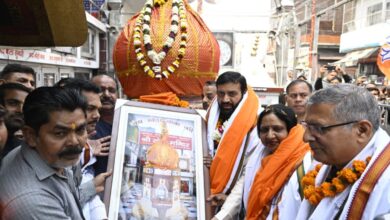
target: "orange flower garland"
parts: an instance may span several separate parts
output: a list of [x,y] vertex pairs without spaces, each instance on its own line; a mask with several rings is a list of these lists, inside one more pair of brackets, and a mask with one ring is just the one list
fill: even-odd
[[322,166],[322,164],[316,165],[315,169],[307,173],[302,179],[302,183],[304,190],[304,197],[308,200],[311,205],[316,205],[325,197],[332,197],[336,196],[340,192],[344,191],[347,186],[353,184],[356,180],[360,178],[371,158],[367,156],[366,161],[355,160],[352,164],[352,168],[345,168],[338,172],[337,173],[337,177],[333,178],[331,182],[323,182],[319,187],[315,187],[315,180],[318,173]]
[[222,119],[218,119],[217,123],[216,128],[212,136],[212,138],[215,143],[215,145],[218,145],[222,137],[224,131],[226,127],[227,121],[223,122]]

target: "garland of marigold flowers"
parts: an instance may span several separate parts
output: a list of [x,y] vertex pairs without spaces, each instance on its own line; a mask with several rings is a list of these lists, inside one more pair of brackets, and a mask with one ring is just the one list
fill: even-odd
[[154,0],[154,5],[157,6],[161,6],[167,2],[167,0]]
[[[170,74],[173,74],[180,64],[181,60],[184,56],[187,44],[187,26],[185,6],[183,0],[173,0],[172,5],[171,25],[169,34],[167,39],[163,45],[162,51],[158,53],[153,49],[150,33],[151,33],[150,23],[151,15],[153,7],[158,7],[166,3],[166,0],[147,0],[144,7],[141,11],[140,14],[136,20],[133,37],[135,51],[137,59],[146,74],[154,78],[160,79],[163,77],[168,78]],[[179,25],[180,25],[181,34],[180,47],[176,59],[164,70],[161,69],[161,63],[165,58],[174,42],[178,31]],[[147,64],[142,47],[141,36],[141,30],[143,34],[143,41],[146,52],[147,55],[154,65],[152,68]]]
[[215,142],[217,146],[218,145],[222,137],[224,130],[225,130],[227,121],[223,122],[222,119],[218,119],[215,131],[214,132],[212,138],[214,142]]
[[307,199],[311,205],[317,205],[325,197],[333,197],[345,190],[347,187],[357,181],[360,177],[366,168],[371,158],[367,156],[366,161],[356,160],[352,162],[352,168],[345,168],[337,172],[337,176],[333,178],[331,182],[323,182],[320,186],[316,187],[315,184],[315,180],[323,164],[316,165],[315,169],[309,172],[302,178],[302,182],[304,194],[305,199]]

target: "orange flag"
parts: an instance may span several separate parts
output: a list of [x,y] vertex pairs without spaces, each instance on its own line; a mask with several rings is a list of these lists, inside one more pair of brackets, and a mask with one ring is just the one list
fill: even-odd
[[377,64],[379,68],[385,75],[389,80],[390,78],[390,36],[386,38],[386,40],[385,44],[383,44],[378,54],[377,60]]

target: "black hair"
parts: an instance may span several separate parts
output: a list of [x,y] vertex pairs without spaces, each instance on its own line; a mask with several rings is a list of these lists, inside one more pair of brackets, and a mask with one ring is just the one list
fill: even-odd
[[372,87],[370,88],[366,88],[369,92],[370,90],[370,92],[375,90],[376,91],[380,94],[380,90],[376,87]]
[[0,75],[0,78],[3,79],[7,79],[12,73],[17,72],[30,74],[34,76],[34,79],[36,74],[35,72],[31,67],[24,65],[14,63],[12,64],[7,64],[3,69]]
[[5,83],[1,85],[0,86],[0,104],[5,105],[4,99],[6,91],[11,90],[16,90],[23,91],[27,93],[30,93],[31,91],[32,90],[23,85],[18,83]]
[[41,126],[49,122],[50,118],[50,113],[56,111],[60,111],[64,110],[72,112],[80,107],[86,117],[87,102],[83,95],[82,97],[77,90],[65,88],[55,87],[39,87],[31,92],[26,98],[23,108],[24,119],[26,125],[34,129],[37,134]]
[[216,84],[216,82],[212,80],[208,80],[210,81],[206,81],[204,85],[205,86],[215,86]]
[[298,76],[297,79],[302,80],[307,80],[306,76],[302,74],[303,75]]
[[341,83],[342,83],[342,79],[340,77],[336,76],[332,77],[329,81],[330,82],[336,79],[337,80]]
[[290,132],[291,128],[292,128],[297,125],[297,119],[295,114],[293,110],[290,108],[281,104],[273,104],[275,105],[270,105],[265,108],[260,114],[258,119],[257,126],[258,131],[260,131],[262,120],[265,116],[272,113],[276,115],[279,119],[286,123],[287,131]]
[[101,93],[101,91],[100,87],[99,87],[90,81],[89,80],[74,78],[65,78],[68,80],[64,80],[61,82],[57,82],[57,86],[66,88],[70,88],[78,90],[87,92],[92,92],[97,94]]
[[69,78],[70,77],[66,78],[62,78],[53,85],[53,86],[58,87],[62,87],[68,82],[72,80],[74,78]]
[[119,85],[119,84],[117,80],[117,79],[112,76],[107,74],[102,73],[97,75],[96,75],[92,77],[91,81],[93,82],[94,78],[104,76],[106,76],[110,78],[115,82],[117,88]]
[[298,84],[302,83],[306,84],[309,89],[310,93],[314,92],[313,91],[313,88],[311,84],[308,82],[304,80],[298,79],[291,81],[286,88],[286,94],[290,94],[289,93],[290,88]]
[[222,85],[228,83],[239,83],[241,90],[243,96],[246,91],[247,91],[247,83],[245,77],[240,74],[241,73],[230,71],[228,71],[223,73],[217,78],[216,84],[217,86]]
[[4,106],[2,105],[0,105],[0,119],[4,119],[4,118],[6,114],[6,110]]

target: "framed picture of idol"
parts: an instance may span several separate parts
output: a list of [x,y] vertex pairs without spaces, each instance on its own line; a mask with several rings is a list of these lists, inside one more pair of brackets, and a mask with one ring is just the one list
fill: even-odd
[[108,170],[113,170],[113,175],[106,180],[104,199],[108,214],[108,219],[135,219],[181,219],[185,220],[210,219],[210,208],[205,200],[209,194],[209,171],[203,164],[203,155],[208,152],[206,139],[205,122],[196,110],[147,103],[123,100],[118,100],[116,104],[108,165]]

